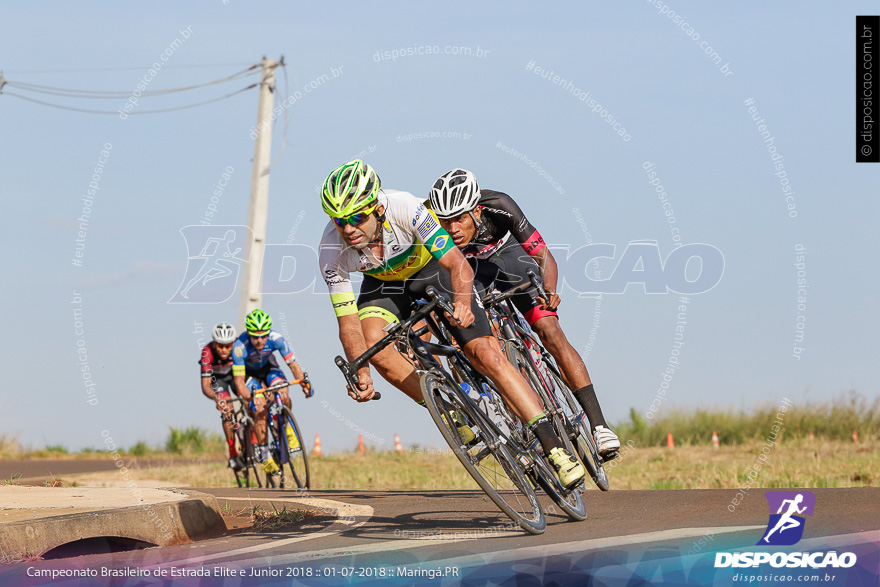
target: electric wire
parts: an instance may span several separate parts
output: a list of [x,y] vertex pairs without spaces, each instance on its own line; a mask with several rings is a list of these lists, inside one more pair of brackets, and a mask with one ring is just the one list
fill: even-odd
[[[223,100],[258,86],[258,82],[220,97],[196,103],[178,107],[141,111],[137,111],[127,112],[128,115],[160,113],[187,109]],[[5,91],[1,94],[7,95],[31,102],[47,106],[65,110],[96,114],[107,114],[118,115],[119,111],[107,111],[87,109],[73,107],[47,102]]]
[[[89,90],[62,88],[6,80],[6,85],[22,90],[45,94],[76,98],[103,99],[118,99],[132,96],[132,91],[111,91]],[[257,69],[260,65],[256,64],[248,68],[226,77],[195,85],[166,89],[141,91],[141,97],[148,97],[168,94],[195,89],[232,81],[258,73]]]

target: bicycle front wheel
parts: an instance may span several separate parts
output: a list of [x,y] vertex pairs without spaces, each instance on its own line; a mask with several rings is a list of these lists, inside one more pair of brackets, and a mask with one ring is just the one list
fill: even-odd
[[288,455],[287,462],[291,475],[288,479],[286,475],[282,475],[282,486],[288,486],[306,489],[310,488],[310,480],[309,465],[303,436],[293,414],[287,407],[283,405],[279,417],[284,424],[291,427],[294,433],[296,446],[290,446],[286,434],[282,434],[281,450],[286,450]]
[[[524,476],[517,461],[503,443],[477,419],[470,416],[471,411],[462,404],[465,400],[438,375],[428,372],[422,375],[420,385],[427,409],[444,438],[461,463],[476,482],[500,509],[523,529],[532,534],[542,534],[546,528],[546,520],[533,488]],[[458,429],[458,424],[477,429],[475,437],[470,443],[465,443]],[[455,419],[451,412],[456,412]]]
[[263,483],[260,476],[261,471],[259,463],[256,457],[257,446],[253,440],[255,432],[252,424],[244,424],[240,430],[239,441],[242,447],[241,459],[244,465],[242,472],[246,487],[251,487],[251,474],[258,488],[263,488]]

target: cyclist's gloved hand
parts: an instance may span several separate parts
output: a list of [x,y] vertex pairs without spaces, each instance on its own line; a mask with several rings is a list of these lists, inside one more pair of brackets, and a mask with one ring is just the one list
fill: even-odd
[[302,389],[304,394],[306,398],[308,398],[312,397],[314,392],[309,382],[304,382],[300,385],[302,385]]

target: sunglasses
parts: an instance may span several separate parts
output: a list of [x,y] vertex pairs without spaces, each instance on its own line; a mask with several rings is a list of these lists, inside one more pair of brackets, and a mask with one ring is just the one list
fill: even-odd
[[368,220],[378,206],[374,206],[366,211],[361,212],[347,217],[341,218],[334,217],[333,220],[337,227],[344,228],[347,224],[355,227],[359,226]]
[[268,333],[262,334],[260,335],[249,333],[249,337],[253,339],[264,339],[268,337],[269,335]]

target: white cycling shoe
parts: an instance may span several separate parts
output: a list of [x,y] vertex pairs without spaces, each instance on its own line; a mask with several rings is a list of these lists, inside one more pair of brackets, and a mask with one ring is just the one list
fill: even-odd
[[615,433],[606,427],[598,425],[593,433],[599,455],[604,458],[612,459],[616,457],[620,448],[620,443],[619,439]]

